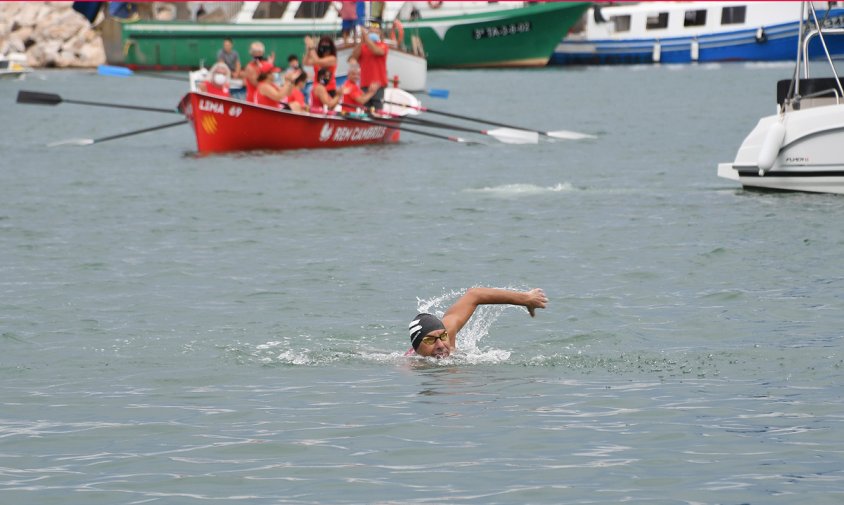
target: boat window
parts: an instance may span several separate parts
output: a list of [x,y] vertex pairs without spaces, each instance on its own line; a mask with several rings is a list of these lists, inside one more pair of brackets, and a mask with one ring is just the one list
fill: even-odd
[[280,19],[284,14],[289,2],[278,2],[267,1],[263,2],[259,2],[259,4],[256,8],[253,15],[253,19]]
[[733,24],[741,24],[745,22],[746,10],[746,6],[734,6],[730,7],[724,7],[722,10],[721,23],[722,25]]
[[647,19],[646,30],[661,29],[667,28],[668,24],[668,12],[663,12],[661,13],[648,15]]
[[300,6],[295,15],[294,18],[299,19],[305,18],[306,19],[323,18],[331,5],[331,2],[301,2]]
[[624,15],[622,16],[611,16],[610,21],[613,23],[615,32],[625,32],[630,31],[631,23],[631,15]]
[[707,10],[694,10],[690,11],[685,11],[684,24],[685,27],[702,26],[706,25],[706,18]]

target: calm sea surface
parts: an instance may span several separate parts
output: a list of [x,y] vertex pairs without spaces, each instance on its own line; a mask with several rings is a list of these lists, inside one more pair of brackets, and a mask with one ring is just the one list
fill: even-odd
[[[3,130],[0,140],[0,504],[362,504],[366,503],[577,504],[841,504],[844,500],[844,200],[841,196],[750,192],[715,176],[717,162],[729,161],[758,118],[775,110],[775,80],[790,76],[792,65],[723,65],[430,72],[429,86],[451,90],[449,100],[424,100],[433,108],[552,130],[565,129],[596,134],[597,140],[519,145],[468,146],[407,134],[399,145],[357,149],[199,157],[188,126],[82,147],[45,145],[66,138],[96,138],[173,121],[174,116],[67,104],[51,107],[14,104],[17,89],[53,92],[69,99],[174,107],[186,87],[179,82],[140,77],[121,79],[80,71],[39,71],[23,82],[0,82]],[[551,303],[532,320],[521,307],[481,309],[457,341],[462,352],[443,362],[404,358],[407,323],[419,308],[443,312],[465,288],[475,286],[545,289]]]

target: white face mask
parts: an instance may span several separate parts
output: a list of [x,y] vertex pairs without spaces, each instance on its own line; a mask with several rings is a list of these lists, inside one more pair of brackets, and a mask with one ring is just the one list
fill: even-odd
[[217,73],[218,74],[214,74],[213,79],[214,84],[218,86],[222,86],[226,84],[227,79],[225,75]]

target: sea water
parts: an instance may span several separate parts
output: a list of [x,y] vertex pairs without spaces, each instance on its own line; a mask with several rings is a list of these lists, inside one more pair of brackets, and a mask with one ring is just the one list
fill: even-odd
[[[174,107],[186,88],[182,83],[139,76],[122,79],[81,71],[43,71],[0,87],[3,124],[0,181],[0,504],[180,504],[447,503],[840,504],[844,498],[844,403],[842,395],[844,197],[827,195],[750,192],[715,176],[717,162],[729,161],[758,119],[775,111],[775,80],[790,77],[792,65],[715,65],[430,72],[429,86],[451,90],[449,100],[422,99],[427,107],[547,130],[565,129],[597,135],[597,139],[514,146],[459,131],[487,145],[470,146],[406,134],[398,145],[339,150],[197,156],[194,137],[187,126],[85,146],[45,146],[69,138],[97,138],[174,121],[176,116],[67,104],[50,107],[14,104],[18,89],[58,93],[64,98],[159,107]],[[443,361],[403,357],[409,345],[407,324],[419,309],[442,313],[470,286],[544,289],[551,301],[531,319],[522,307],[483,307],[458,337],[459,352]]]

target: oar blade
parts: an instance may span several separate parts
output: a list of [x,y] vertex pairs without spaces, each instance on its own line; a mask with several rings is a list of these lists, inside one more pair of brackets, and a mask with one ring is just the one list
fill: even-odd
[[495,138],[503,143],[512,144],[539,144],[539,136],[538,132],[527,131],[508,128],[498,128],[491,130],[487,130],[486,134]]
[[134,74],[132,70],[128,68],[124,67],[108,65],[99,65],[97,68],[98,74],[108,76],[126,77],[131,76]]
[[95,143],[95,139],[85,138],[81,138],[79,139],[71,139],[54,142],[46,145],[49,147],[55,147],[68,145],[75,146],[81,146],[90,145]]
[[560,139],[569,140],[596,139],[597,137],[593,135],[577,132],[565,130],[559,130],[555,131],[546,132],[544,133],[549,137]]
[[448,99],[450,92],[446,89],[441,89],[433,88],[428,90],[427,90],[426,94],[431,97],[435,98]]
[[17,103],[44,105],[56,105],[62,102],[62,99],[59,95],[51,93],[36,92],[23,90],[19,90],[17,98]]

